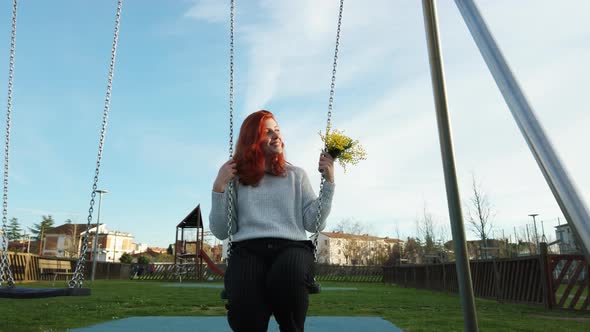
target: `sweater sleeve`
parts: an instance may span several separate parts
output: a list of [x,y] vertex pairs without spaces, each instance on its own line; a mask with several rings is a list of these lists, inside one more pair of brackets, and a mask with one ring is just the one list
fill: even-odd
[[[223,193],[212,191],[212,203],[209,218],[209,227],[213,235],[217,238],[221,240],[228,238],[228,205],[230,200],[229,197],[229,190],[226,189]],[[232,234],[237,233],[237,209],[235,208],[237,204],[237,196],[236,194],[237,188],[234,184],[231,207],[232,211]]]
[[[305,230],[312,233],[316,232],[316,221],[319,203],[319,199],[314,192],[306,172],[302,171],[301,183],[303,204],[303,221]],[[323,187],[321,205],[321,216],[319,226],[317,231],[322,231],[325,227],[327,218],[331,210],[331,205],[334,192],[335,184],[325,180]]]

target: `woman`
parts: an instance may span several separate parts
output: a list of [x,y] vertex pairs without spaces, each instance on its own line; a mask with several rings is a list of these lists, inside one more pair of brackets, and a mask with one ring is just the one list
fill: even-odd
[[[228,193],[227,186],[230,181],[234,182],[232,233],[233,239],[228,267],[225,276],[225,287],[228,297],[228,321],[233,331],[266,332],[270,316],[274,315],[281,331],[303,331],[308,305],[308,287],[313,283],[314,267],[313,243],[307,239],[306,231],[315,233],[318,199],[304,170],[286,162],[284,155],[284,145],[278,125],[272,113],[262,110],[249,115],[244,121],[241,127],[234,158],[223,164],[214,183],[212,195],[212,207],[210,215],[210,229],[215,236],[222,240],[228,238]],[[330,210],[334,189],[333,157],[321,152],[318,169],[325,178],[322,201],[322,214],[318,231],[323,229]]]

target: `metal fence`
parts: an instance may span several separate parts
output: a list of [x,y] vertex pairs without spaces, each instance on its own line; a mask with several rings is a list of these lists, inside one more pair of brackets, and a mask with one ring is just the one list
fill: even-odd
[[[476,297],[495,299],[499,301],[526,303],[543,303],[543,287],[539,261],[538,257],[524,257],[526,258],[471,261],[470,266],[474,293]],[[414,265],[387,267],[383,267],[384,282],[397,284],[408,287],[458,293],[458,284],[455,263],[449,263],[426,265]]]
[[[494,299],[500,302],[522,303],[544,305],[547,309],[561,308],[559,309],[590,310],[590,272],[588,264],[583,255],[547,255],[546,246],[541,246],[542,250],[540,255],[516,258],[470,261],[471,274],[475,297]],[[387,283],[394,283],[400,286],[449,292],[458,294],[458,283],[455,262],[439,264],[394,266],[383,267],[383,281]]]

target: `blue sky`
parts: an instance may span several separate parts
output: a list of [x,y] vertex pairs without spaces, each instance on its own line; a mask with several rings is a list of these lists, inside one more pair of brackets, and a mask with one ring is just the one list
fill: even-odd
[[[162,247],[174,241],[174,226],[199,203],[206,220],[210,209],[210,190],[218,169],[228,156],[228,0],[124,1],[110,116],[99,187],[111,191],[103,199],[101,219],[110,229],[134,233],[136,242]],[[449,225],[420,1],[350,0],[345,2],[333,126],[362,141],[369,159],[345,172],[336,169],[337,190],[328,229],[347,217],[361,222],[369,232],[380,236],[415,235],[415,221],[426,205],[442,234],[450,229]],[[69,218],[77,222],[86,222],[104,100],[116,6],[116,1],[22,1],[19,7],[11,150],[9,214],[28,227],[50,213],[59,224]],[[321,143],[318,132],[325,127],[338,1],[257,1],[236,1],[236,133],[244,116],[262,107],[275,113],[283,132],[288,160],[306,169],[313,183],[319,184],[316,166]],[[520,233],[530,221],[529,213],[539,213],[547,231],[562,215],[452,1],[438,1],[440,27],[462,200],[468,200],[472,172],[479,178],[493,205],[495,230]],[[585,17],[590,10],[588,1],[518,1],[498,0],[476,2],[587,205],[590,194],[590,159],[585,142],[590,142],[590,114],[587,100],[590,72],[590,28]],[[5,0],[0,7],[0,64],[0,77],[7,79],[11,4]]]

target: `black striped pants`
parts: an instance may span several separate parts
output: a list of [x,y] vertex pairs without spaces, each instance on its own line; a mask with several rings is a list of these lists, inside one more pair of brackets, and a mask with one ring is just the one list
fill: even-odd
[[263,238],[232,243],[232,251],[225,277],[225,286],[228,296],[228,322],[234,332],[262,332],[267,331],[270,316],[274,315],[281,332],[303,331],[308,307],[308,288],[313,281],[314,264],[313,245],[310,241],[297,241]]

